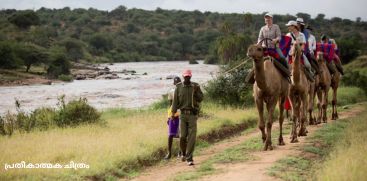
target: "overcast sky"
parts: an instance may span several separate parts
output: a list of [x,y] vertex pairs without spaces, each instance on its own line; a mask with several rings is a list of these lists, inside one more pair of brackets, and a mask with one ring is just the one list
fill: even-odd
[[326,18],[339,17],[354,20],[358,17],[361,17],[365,22],[367,19],[367,0],[0,0],[0,9],[32,9],[36,10],[42,7],[59,9],[64,7],[77,8],[85,8],[87,9],[91,7],[102,10],[112,10],[120,5],[124,5],[128,8],[138,8],[142,9],[153,10],[159,7],[163,9],[199,10],[203,12],[206,11],[212,11],[226,13],[243,13],[248,12],[257,14],[269,11],[275,14],[289,14],[294,15],[299,12],[308,13],[314,18],[317,14],[322,13],[326,15]]

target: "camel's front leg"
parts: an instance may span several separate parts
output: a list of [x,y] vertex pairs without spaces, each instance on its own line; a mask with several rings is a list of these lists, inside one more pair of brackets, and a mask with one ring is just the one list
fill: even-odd
[[255,97],[255,101],[258,111],[259,117],[258,126],[262,134],[262,139],[264,143],[266,139],[265,127],[264,116],[263,117],[264,108],[263,104],[264,104],[262,99],[256,99]]
[[268,120],[266,124],[266,133],[267,135],[263,151],[269,150],[273,150],[271,136],[272,125],[273,121],[273,117],[274,111],[277,101],[277,99],[273,98],[269,98],[268,102],[267,103],[268,116]]
[[298,99],[294,96],[290,95],[289,98],[291,103],[292,109],[292,119],[293,123],[292,127],[291,142],[291,143],[295,143],[298,142],[297,135],[297,120],[298,122],[297,118],[298,114],[297,110],[298,104],[297,106],[296,99]]
[[308,106],[307,101],[307,94],[303,94],[301,97],[301,101],[300,114],[300,127],[299,136],[307,136],[306,125],[306,121],[307,119],[306,114],[307,116],[306,111]]
[[286,98],[285,96],[284,96],[279,99],[279,112],[280,110],[279,119],[279,124],[280,130],[279,134],[278,145],[285,145],[283,138],[282,133],[284,118],[284,105]]

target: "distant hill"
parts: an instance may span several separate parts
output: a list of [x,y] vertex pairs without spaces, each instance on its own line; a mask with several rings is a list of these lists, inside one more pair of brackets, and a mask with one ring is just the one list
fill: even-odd
[[[66,53],[68,59],[72,61],[85,60],[91,62],[111,62],[144,61],[178,60],[187,59],[203,59],[211,52],[215,51],[215,43],[218,37],[223,36],[226,28],[230,28],[232,32],[245,35],[252,42],[256,41],[259,29],[264,25],[263,14],[227,14],[195,11],[165,10],[159,8],[153,11],[137,9],[128,9],[122,5],[111,11],[103,11],[95,9],[71,9],[67,7],[62,9],[50,9],[44,8],[34,11],[0,10],[0,41],[34,44],[49,51],[57,49]],[[326,34],[342,43],[341,48],[353,46],[359,46],[360,52],[365,52],[367,43],[367,22],[339,18],[325,19],[323,13],[314,18],[304,13],[298,13],[297,15],[274,15],[274,21],[282,28],[282,33],[286,33],[285,25],[287,21],[296,19],[297,16],[301,17],[314,28],[314,33],[317,38],[322,34]]]

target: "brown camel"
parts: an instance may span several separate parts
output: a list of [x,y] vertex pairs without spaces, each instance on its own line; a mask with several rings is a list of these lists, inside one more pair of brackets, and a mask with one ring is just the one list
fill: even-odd
[[330,119],[334,120],[338,119],[337,106],[337,90],[339,86],[339,83],[341,75],[339,71],[335,71],[335,72],[332,76],[331,81],[331,85],[333,92],[332,109],[332,118]]
[[[273,120],[273,116],[276,104],[279,102],[279,108],[280,112],[279,116],[280,134],[278,140],[278,145],[284,145],[282,134],[282,127],[284,118],[283,114],[284,110],[284,104],[288,91],[288,82],[275,67],[273,63],[269,60],[264,60],[264,51],[261,45],[256,45],[249,46],[247,54],[248,56],[253,58],[255,78],[255,82],[253,88],[253,92],[255,102],[258,110],[259,116],[259,120],[258,125],[260,130],[261,130],[263,142],[265,143],[263,150],[272,150],[271,132]],[[266,123],[266,131],[265,133],[264,110],[264,103],[266,103],[266,107],[268,112],[268,120]]]
[[305,123],[307,119],[307,115],[306,113],[308,106],[307,97],[309,92],[310,84],[305,75],[303,66],[301,63],[301,59],[302,53],[300,45],[298,43],[294,43],[291,49],[293,62],[291,68],[292,75],[291,78],[292,83],[289,88],[289,92],[288,96],[290,100],[292,108],[292,119],[293,123],[291,137],[291,143],[298,142],[297,135],[297,123],[300,123],[300,130],[298,136],[305,136],[307,135],[306,131],[306,127]]
[[316,88],[316,92],[318,97],[318,101],[317,105],[318,109],[318,115],[316,123],[318,124],[321,123],[321,118],[325,124],[327,121],[327,112],[328,98],[328,94],[331,84],[331,76],[330,72],[329,72],[322,52],[318,52],[317,62],[318,64],[320,69],[320,73],[318,76],[319,81]]

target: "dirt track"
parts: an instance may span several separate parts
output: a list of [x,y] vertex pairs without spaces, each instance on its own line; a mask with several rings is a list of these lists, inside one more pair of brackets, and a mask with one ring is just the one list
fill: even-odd
[[[277,180],[277,179],[266,174],[266,170],[272,166],[277,160],[284,158],[290,155],[299,154],[300,152],[300,147],[306,144],[305,137],[298,138],[299,142],[297,143],[289,143],[289,135],[283,134],[286,144],[285,146],[275,146],[273,151],[258,151],[251,154],[259,158],[258,160],[231,164],[215,165],[215,168],[220,168],[222,172],[209,175],[201,179],[202,180],[210,181],[217,180],[249,180],[253,181],[262,180]],[[215,144],[202,151],[200,155],[194,157],[196,165],[192,167],[187,166],[186,164],[178,160],[173,160],[166,164],[164,164],[150,168],[145,171],[138,177],[132,180],[167,180],[173,178],[176,174],[197,169],[199,168],[201,163],[214,155],[239,144],[250,138],[257,137],[260,139],[260,133],[257,129],[248,134],[231,138]],[[357,113],[363,110],[360,106],[349,110],[339,113],[339,119],[341,119],[355,116]],[[317,129],[321,128],[323,124],[315,126],[308,126],[307,128],[309,132],[308,136],[312,135]],[[273,130],[278,129],[278,123],[273,123]]]

